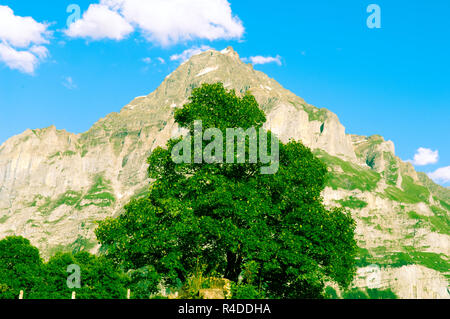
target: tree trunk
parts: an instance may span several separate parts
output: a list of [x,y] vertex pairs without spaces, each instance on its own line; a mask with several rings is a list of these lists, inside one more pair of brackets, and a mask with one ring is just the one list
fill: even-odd
[[238,253],[227,252],[227,268],[226,266],[224,277],[232,281],[237,282],[240,274],[241,270],[242,257],[237,254]]

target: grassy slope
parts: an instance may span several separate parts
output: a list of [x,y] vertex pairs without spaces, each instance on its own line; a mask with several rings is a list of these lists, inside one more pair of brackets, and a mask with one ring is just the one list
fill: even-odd
[[[423,216],[413,212],[406,213],[411,220],[417,220],[421,227],[428,227],[430,231],[448,235],[450,231],[449,207],[448,200],[450,191],[434,183],[426,177],[419,175],[423,185],[417,184],[410,176],[402,175],[402,183],[401,188],[394,186],[396,182],[398,169],[393,157],[385,172],[379,174],[370,169],[361,167],[330,155],[317,149],[314,153],[320,158],[332,169],[327,185],[335,190],[340,189],[349,190],[374,191],[379,181],[384,178],[388,186],[380,196],[398,202],[408,204],[416,204],[422,202],[428,204],[435,216]],[[422,265],[448,275],[450,271],[450,264],[446,255],[419,251],[412,247],[404,247],[402,252],[390,252],[384,247],[378,247],[370,251],[364,248],[360,248],[357,264],[362,267],[372,264],[377,264],[383,267],[400,267],[404,265],[415,264]],[[345,207],[355,210],[365,208],[368,204],[357,198],[351,196],[336,202]],[[430,194],[438,202],[439,206],[429,204]]]

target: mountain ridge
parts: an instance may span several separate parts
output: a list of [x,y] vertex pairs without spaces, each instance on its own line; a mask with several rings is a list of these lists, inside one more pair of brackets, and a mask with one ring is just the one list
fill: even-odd
[[[325,203],[332,206],[341,205],[351,210],[357,222],[358,243],[363,250],[359,258],[386,266],[382,273],[390,280],[384,285],[393,288],[402,298],[414,297],[414,290],[405,283],[395,285],[395,279],[407,270],[415,283],[417,297],[449,297],[445,288],[448,284],[448,223],[450,191],[432,182],[428,177],[416,172],[410,163],[406,163],[396,156],[394,143],[376,135],[368,137],[347,134],[337,115],[326,109],[319,109],[309,104],[260,71],[254,70],[252,65],[243,63],[236,52],[230,47],[222,51],[210,50],[192,57],[167,76],[156,90],[145,96],[135,98],[118,112],[111,113],[99,120],[86,132],[75,134],[51,126],[44,129],[28,130],[5,141],[0,147],[0,237],[13,234],[26,236],[48,256],[59,250],[84,250],[96,251],[98,247],[93,232],[95,221],[119,214],[123,205],[131,198],[145,193],[148,186],[146,158],[155,147],[164,145],[168,139],[181,133],[173,118],[174,110],[186,103],[193,89],[203,83],[222,82],[227,89],[234,89],[241,95],[249,89],[267,115],[266,128],[278,135],[283,142],[292,138],[300,140],[328,164],[332,177],[324,192]],[[398,262],[398,253],[408,254],[409,260]],[[364,287],[365,281],[356,279],[355,286]],[[424,274],[433,279],[425,280],[418,278]],[[426,290],[427,285],[434,287],[431,292]],[[360,269],[365,269],[366,264],[361,262]],[[416,227],[411,238],[411,227]]]

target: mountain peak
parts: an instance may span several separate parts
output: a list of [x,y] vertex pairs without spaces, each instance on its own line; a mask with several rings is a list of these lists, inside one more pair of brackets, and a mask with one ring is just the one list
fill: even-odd
[[232,48],[234,47],[229,46],[228,47],[220,51],[220,53],[239,59],[240,59],[239,54]]

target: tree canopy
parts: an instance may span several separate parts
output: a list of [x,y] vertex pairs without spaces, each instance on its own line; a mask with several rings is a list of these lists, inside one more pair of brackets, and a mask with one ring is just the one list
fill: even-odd
[[[106,256],[126,270],[135,270],[150,266],[155,273],[169,286],[178,285],[201,267],[204,276],[227,278],[239,285],[247,285],[246,291],[255,291],[266,296],[276,298],[322,298],[325,281],[333,281],[344,287],[350,284],[355,272],[356,243],[354,239],[355,224],[349,213],[339,208],[328,209],[324,207],[321,195],[327,176],[327,168],[309,149],[299,142],[279,143],[279,170],[274,174],[260,174],[260,168],[265,164],[259,158],[257,162],[251,162],[247,157],[244,162],[226,163],[189,162],[175,163],[172,157],[173,148],[187,137],[169,140],[165,148],[156,148],[148,159],[151,182],[147,197],[130,201],[122,215],[102,221],[95,233],[103,247]],[[204,85],[193,90],[190,101],[182,108],[175,111],[175,121],[194,135],[194,121],[202,121],[202,132],[210,128],[219,129],[225,136],[227,128],[261,128],[267,119],[255,99],[249,92],[240,98],[234,91],[226,91],[221,83]],[[245,140],[246,151],[250,148],[251,141],[251,136]],[[202,140],[202,152],[208,147],[207,141]],[[265,146],[258,142],[258,151]],[[238,156],[236,146],[234,156]]]

